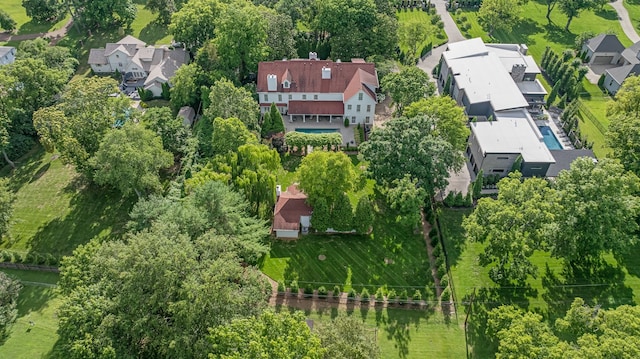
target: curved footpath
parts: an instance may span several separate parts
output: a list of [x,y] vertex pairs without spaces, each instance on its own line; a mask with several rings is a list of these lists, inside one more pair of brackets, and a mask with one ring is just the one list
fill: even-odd
[[61,39],[66,35],[72,24],[71,18],[63,27],[57,30],[51,32],[39,33],[24,34],[20,35],[14,35],[13,33],[9,32],[0,33],[0,42],[18,41],[31,40],[38,38],[49,38],[53,46]]
[[640,37],[637,32],[631,21],[627,9],[623,5],[623,0],[618,0],[609,3],[615,10],[617,12],[619,21],[624,32],[631,41],[635,43],[640,41]]

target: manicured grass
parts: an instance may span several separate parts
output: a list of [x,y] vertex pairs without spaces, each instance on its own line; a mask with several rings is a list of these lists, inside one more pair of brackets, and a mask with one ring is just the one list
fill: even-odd
[[3,0],[0,5],[0,9],[6,11],[10,16],[17,23],[16,27],[18,35],[26,34],[47,32],[54,31],[63,27],[69,19],[71,17],[68,15],[56,22],[52,23],[40,23],[33,20],[27,16],[25,8],[22,5],[22,0]]
[[[260,267],[262,271],[274,280],[287,281],[297,279],[301,287],[305,283],[310,283],[316,288],[322,285],[330,289],[335,285],[344,286],[343,291],[348,291],[353,285],[358,291],[366,286],[370,292],[380,286],[399,287],[409,287],[408,291],[423,289],[431,280],[424,238],[411,228],[401,226],[395,222],[395,216],[387,214],[378,214],[372,236],[342,235],[306,235],[295,241],[285,241],[274,239],[271,243],[271,250],[261,262]],[[321,255],[327,256],[325,260],[317,259]]]
[[[62,301],[58,295],[55,288],[35,285],[23,282],[23,288],[20,294],[18,304],[18,318],[12,327],[10,334],[4,344],[0,345],[0,358],[37,358],[48,357],[51,353],[58,338],[57,332],[58,322],[56,312]],[[48,283],[55,284],[58,278],[57,274],[0,269],[8,274],[23,281]]]
[[[354,310],[346,311],[335,309],[309,310],[305,312],[308,318],[313,319],[316,325],[328,322],[337,315],[345,312],[349,315],[359,316],[371,330],[371,335],[376,335],[377,342],[381,350],[382,358],[422,359],[426,358],[457,359],[466,357],[464,331],[456,317],[446,318],[438,311],[426,311],[422,310],[367,308],[363,309],[356,306]],[[278,308],[282,310],[295,310],[290,308]]]
[[89,185],[85,179],[75,172],[72,166],[64,164],[58,156],[46,153],[39,146],[17,162],[19,166],[13,174],[7,166],[0,174],[9,178],[10,185],[17,195],[9,235],[0,242],[0,249],[9,249],[24,252],[48,253],[56,256],[69,255],[76,246],[96,237],[104,239],[117,238],[124,232],[124,225],[128,218],[128,213],[133,203],[134,199],[122,199],[118,193]]
[[[431,26],[431,34],[428,39],[418,46],[417,56],[419,56],[423,47],[427,45],[431,42],[434,48],[438,46],[447,42],[447,38],[446,34],[443,30],[431,25],[431,15],[424,11],[416,9],[415,10],[409,9],[396,12],[398,18],[399,24],[401,24],[410,20],[416,19]],[[408,49],[400,44],[400,50],[406,53]]]
[[640,298],[640,259],[637,255],[640,245],[634,248],[618,262],[610,255],[605,255],[605,262],[599,267],[586,272],[577,271],[572,274],[567,271],[562,260],[552,258],[548,252],[536,251],[530,259],[538,269],[537,278],[528,279],[528,288],[516,287],[500,289],[492,282],[488,275],[490,267],[482,267],[479,262],[479,256],[483,251],[484,244],[469,242],[465,239],[461,225],[463,217],[469,214],[471,210],[459,210],[443,209],[439,218],[444,237],[445,247],[448,254],[459,314],[468,311],[468,305],[475,292],[474,313],[470,319],[472,343],[474,340],[479,344],[474,346],[475,357],[482,358],[491,357],[491,352],[487,349],[482,327],[482,314],[478,314],[502,304],[512,304],[541,313],[551,322],[564,314],[575,297],[584,298],[587,303],[601,305],[605,307],[615,307],[619,305],[637,303]]
[[[609,120],[606,114],[606,109],[609,101],[611,101],[611,97],[605,94],[599,89],[597,85],[592,84],[585,79],[582,84],[583,88],[580,98],[585,107],[590,111],[606,129],[609,124]],[[594,143],[593,150],[598,158],[602,158],[611,153],[611,149],[606,144],[605,134],[589,120],[586,115],[581,114],[578,126],[581,132],[586,136],[588,141]]]
[[636,30],[636,31],[640,33],[640,1],[636,0],[624,0],[623,3],[624,6],[627,10],[629,14],[631,21],[634,26]]

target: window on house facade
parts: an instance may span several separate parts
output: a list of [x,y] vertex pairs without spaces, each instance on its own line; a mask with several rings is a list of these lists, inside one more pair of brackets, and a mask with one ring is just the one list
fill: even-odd
[[361,111],[361,105],[357,105],[356,111],[359,112]]
[[288,96],[289,101],[290,100],[292,100],[292,96],[290,93]]
[[347,109],[350,110],[352,110],[352,106],[350,103],[348,106],[347,104]]
[[303,100],[306,100],[307,98],[306,94],[303,94],[302,97]]
[[493,169],[492,172],[495,173],[503,173],[506,171],[503,169]]
[[352,116],[351,121],[352,124],[355,124],[356,122],[356,117],[354,116]]
[[266,93],[264,96],[264,101],[267,102],[268,100],[268,96]]
[[365,118],[365,123],[368,123],[366,124],[370,123],[370,118],[371,117],[367,116]]
[[367,110],[365,111],[370,112],[371,110],[371,105],[367,105]]
[[120,67],[123,67],[123,64],[122,63],[118,63],[119,68]]
[[119,58],[119,56],[120,55],[116,54],[116,58]]
[[358,95],[358,100],[361,101],[363,100],[363,94],[361,91]]
[[316,95],[318,94],[314,95],[314,100],[318,100],[318,95]]
[[281,102],[282,100],[282,94],[278,94],[278,101]]
[[288,81],[284,81],[283,83],[283,87],[286,88],[290,88],[290,82]]

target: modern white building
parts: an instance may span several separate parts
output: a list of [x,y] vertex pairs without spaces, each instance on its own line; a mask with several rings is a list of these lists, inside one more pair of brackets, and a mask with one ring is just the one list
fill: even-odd
[[88,62],[95,74],[120,72],[123,76],[123,86],[140,87],[153,92],[156,97],[161,96],[163,83],[169,83],[178,68],[189,62],[189,55],[183,48],[171,49],[165,46],[156,47],[151,46],[132,36],[128,35],[116,43],[107,43],[105,48],[91,49]]
[[[479,38],[449,44],[442,56],[438,82],[443,91],[449,93],[465,111],[470,120],[471,133],[466,153],[473,170],[477,175],[481,169],[485,175],[496,175],[505,176],[515,167],[526,176],[544,177],[550,165],[555,162],[547,143],[554,141],[550,137],[546,138],[534,121],[530,113],[540,113],[546,91],[537,78],[540,70],[531,56],[527,55],[527,45],[507,44],[486,44]],[[552,132],[545,136],[553,136]]]
[[351,124],[373,124],[377,100],[376,91],[379,85],[375,65],[360,59],[353,59],[349,62],[318,60],[316,53],[311,53],[309,59],[299,59],[265,62],[260,63],[258,69],[257,91],[262,113],[266,113],[274,102],[281,113],[288,116],[288,121],[313,122],[332,122],[341,123],[347,117]]
[[15,47],[7,46],[0,46],[0,65],[5,65],[13,63],[15,61],[16,49]]

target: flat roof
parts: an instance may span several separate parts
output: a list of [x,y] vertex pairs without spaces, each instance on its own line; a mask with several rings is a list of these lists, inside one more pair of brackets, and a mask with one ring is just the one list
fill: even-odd
[[493,53],[487,53],[483,55],[466,57],[452,58],[445,51],[443,55],[449,67],[451,68],[459,88],[464,89],[466,95],[471,104],[485,102],[489,101],[495,111],[526,107],[528,103],[513,80],[511,76],[504,68],[502,63],[497,55]]
[[543,86],[537,78],[535,81],[524,81],[516,83],[516,84],[520,90],[523,94],[542,94],[546,95],[547,93]]
[[525,162],[534,163],[555,163],[554,157],[544,143],[543,137],[533,120],[527,111],[523,109],[516,110],[497,112],[494,121],[471,122],[470,126],[472,131],[484,153],[520,153]]

